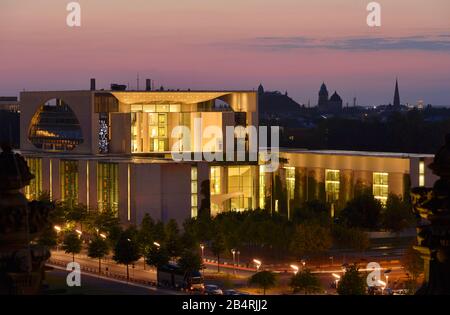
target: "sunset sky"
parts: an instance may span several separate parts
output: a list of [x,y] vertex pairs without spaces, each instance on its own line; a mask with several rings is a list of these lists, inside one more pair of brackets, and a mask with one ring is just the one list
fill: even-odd
[[144,78],[154,78],[157,87],[203,89],[256,89],[261,82],[267,90],[287,91],[297,102],[316,104],[318,91],[323,80],[331,93],[337,90],[346,104],[356,96],[360,105],[374,105],[392,102],[395,80],[398,76],[402,103],[415,103],[419,100],[436,105],[450,105],[450,0],[378,0],[382,8],[381,28],[369,28],[366,23],[368,0],[110,0],[81,0],[81,27],[70,28],[66,24],[66,0],[0,0],[0,96],[17,95],[22,90],[88,89],[90,77],[96,77],[98,88],[107,88],[111,82],[129,84],[131,88],[136,88],[136,73],[140,74],[142,87]]

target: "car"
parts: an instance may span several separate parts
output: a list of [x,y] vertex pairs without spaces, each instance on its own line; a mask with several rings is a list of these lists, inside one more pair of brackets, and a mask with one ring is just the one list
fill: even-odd
[[204,289],[204,293],[207,295],[223,295],[223,291],[217,285],[213,285],[209,284],[211,285],[205,285]]
[[249,295],[248,293],[239,291],[232,289],[227,290],[223,291],[223,294],[226,295]]

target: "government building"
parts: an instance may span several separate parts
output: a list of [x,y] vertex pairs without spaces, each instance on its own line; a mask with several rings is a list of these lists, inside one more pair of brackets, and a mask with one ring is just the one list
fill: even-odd
[[[20,99],[20,151],[24,155],[35,178],[25,189],[26,198],[33,199],[46,191],[53,200],[84,204],[91,210],[113,210],[123,224],[139,224],[147,212],[156,220],[166,221],[173,218],[182,223],[185,219],[197,216],[202,204],[210,204],[211,216],[226,211],[238,211],[261,208],[291,216],[293,210],[307,200],[321,200],[329,204],[331,216],[352,198],[358,187],[370,188],[375,197],[384,203],[389,193],[405,196],[413,186],[431,186],[436,179],[427,166],[433,160],[433,155],[368,152],[294,150],[280,148],[279,152],[270,152],[279,159],[279,168],[274,172],[268,172],[268,166],[260,159],[249,159],[249,137],[245,135],[232,139],[233,143],[244,142],[245,160],[209,161],[205,158],[174,162],[172,155],[173,148],[189,155],[208,152],[223,153],[228,142],[225,127],[258,127],[258,93],[254,91],[206,91],[152,90],[148,81],[145,91],[129,91],[123,86],[112,85],[110,90],[98,90],[91,79],[91,89],[82,91],[48,91],[22,92]],[[172,132],[179,125],[194,130],[197,126],[205,136],[199,138],[194,134],[182,141]],[[209,131],[215,126],[223,130],[223,137]]]

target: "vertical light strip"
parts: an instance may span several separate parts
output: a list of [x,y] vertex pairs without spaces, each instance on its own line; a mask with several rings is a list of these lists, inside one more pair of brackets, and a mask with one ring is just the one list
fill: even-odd
[[53,195],[52,186],[53,188],[52,181],[53,183],[52,178],[53,180],[52,172],[53,174],[52,169],[53,162],[52,164],[52,159],[50,159],[49,162],[50,163],[49,166],[49,187],[50,185],[49,190],[50,200],[53,200]]
[[131,193],[130,184],[130,164],[127,164],[127,218],[129,222],[131,219],[131,202],[130,197]]
[[89,182],[90,184],[89,171],[89,160],[85,162],[87,163],[86,166],[86,205],[89,212],[90,202],[90,189]]
[[425,186],[425,164],[423,160],[419,161],[419,186]]

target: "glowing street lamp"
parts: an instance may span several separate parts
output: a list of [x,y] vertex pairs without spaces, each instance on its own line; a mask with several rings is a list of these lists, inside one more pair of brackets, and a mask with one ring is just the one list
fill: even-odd
[[102,233],[99,234],[100,236],[101,237],[104,239],[106,239],[106,235]]
[[59,243],[58,236],[61,231],[62,230],[60,226],[56,225],[55,224],[54,229],[55,229],[57,234],[56,245],[56,250],[58,253],[59,249]]
[[257,259],[253,259],[253,261],[256,265],[257,271],[259,271],[260,266],[261,268],[262,263],[261,261]]
[[231,252],[233,256],[233,273],[236,274],[236,261],[235,263],[236,259],[235,261],[236,250],[234,249],[232,249]]
[[200,244],[201,251],[202,261],[204,261],[204,248],[205,248],[204,244]]
[[160,248],[161,245],[157,242],[153,242],[153,243],[156,247]]
[[82,233],[81,231],[77,229],[77,230],[74,231],[79,235],[77,236],[81,237]]
[[332,275],[335,279],[336,290],[338,287],[338,282],[340,281],[341,277],[341,276],[335,273],[332,273]]
[[294,271],[294,275],[296,275],[298,273],[299,269],[300,268],[296,265],[291,264],[290,266]]

